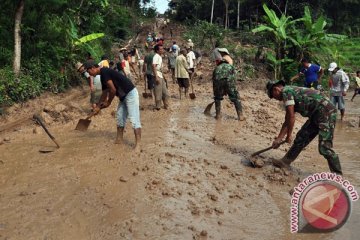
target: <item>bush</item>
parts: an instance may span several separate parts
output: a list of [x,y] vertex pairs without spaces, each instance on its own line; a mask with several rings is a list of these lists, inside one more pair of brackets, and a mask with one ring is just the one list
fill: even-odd
[[15,102],[22,102],[40,95],[42,91],[40,81],[34,80],[31,76],[26,74],[22,74],[17,77],[14,76],[10,67],[0,69],[0,106],[9,105]]

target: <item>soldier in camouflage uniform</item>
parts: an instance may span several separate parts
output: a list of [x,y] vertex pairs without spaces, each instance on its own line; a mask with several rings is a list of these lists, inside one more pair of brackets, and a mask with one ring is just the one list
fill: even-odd
[[224,95],[228,95],[230,100],[234,103],[238,118],[239,122],[245,120],[245,117],[243,116],[242,107],[240,99],[239,94],[236,87],[236,71],[233,65],[229,64],[225,59],[219,62],[213,73],[213,88],[215,104],[216,114],[216,119],[219,119],[221,116],[221,101]]
[[288,86],[287,87],[283,81],[272,82],[271,80],[267,85],[268,94],[270,98],[274,98],[285,103],[286,111],[285,121],[279,134],[273,143],[273,147],[275,148],[279,147],[280,143],[285,136],[288,143],[291,143],[292,139],[291,135],[295,121],[295,112],[299,113],[304,117],[308,117],[309,118],[296,135],[293,145],[281,160],[274,160],[273,164],[279,167],[289,167],[291,163],[295,160],[302,150],[319,134],[319,146],[318,144],[319,153],[327,159],[330,170],[332,172],[342,175],[341,167],[338,155],[332,150],[333,142],[333,137],[336,120],[336,109],[329,99],[322,95],[319,91],[302,87]]

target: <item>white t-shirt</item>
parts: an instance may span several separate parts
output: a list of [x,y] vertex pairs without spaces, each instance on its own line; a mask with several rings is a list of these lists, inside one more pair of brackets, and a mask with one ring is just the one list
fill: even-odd
[[193,51],[189,51],[191,52],[187,53],[187,61],[189,65],[189,67],[190,69],[195,67],[194,62],[196,59],[195,53]]
[[93,79],[93,83],[96,90],[100,90],[101,92],[102,88],[102,87],[100,75],[96,75]]
[[156,53],[153,58],[153,65],[156,65],[157,75],[159,78],[163,78],[162,69],[161,71],[162,67],[162,57],[158,54]]

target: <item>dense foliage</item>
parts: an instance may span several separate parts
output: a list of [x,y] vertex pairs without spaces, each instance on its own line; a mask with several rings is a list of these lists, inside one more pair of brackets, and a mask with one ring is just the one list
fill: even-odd
[[[353,73],[358,70],[360,63],[358,58],[360,51],[358,47],[360,32],[360,16],[358,12],[360,5],[360,0],[344,0],[334,1],[316,0],[312,1],[294,0],[213,0],[206,1],[201,0],[172,0],[169,4],[173,18],[190,23],[190,32],[199,31],[193,22],[208,22],[208,29],[214,28],[211,24],[224,29],[228,27],[233,30],[225,32],[224,37],[229,36],[233,41],[227,41],[226,46],[232,49],[234,40],[238,41],[242,47],[238,44],[232,54],[241,56],[249,67],[262,57],[262,61],[274,72],[273,78],[281,78],[288,79],[295,74],[300,66],[299,62],[304,57],[326,68],[329,63],[335,61],[348,72]],[[229,26],[226,26],[226,13],[229,13]],[[212,15],[212,3],[214,3],[214,10]],[[229,10],[225,9],[229,3]],[[206,36],[202,32],[199,36]],[[193,35],[196,41],[196,34]]]
[[[327,19],[329,31],[352,36],[360,36],[360,16],[359,12],[360,6],[360,0],[314,0],[310,1],[302,0],[230,0],[226,1],[222,0],[214,0],[214,19],[213,23],[224,24],[226,17],[225,10],[226,6],[225,2],[229,2],[229,24],[231,28],[237,28],[237,23],[238,5],[239,7],[240,28],[249,30],[262,21],[262,17],[265,13],[261,5],[266,4],[278,14],[283,13],[296,19],[303,16],[303,11],[305,6],[309,6],[312,12],[313,16],[317,17],[322,15]],[[210,22],[212,5],[212,0],[171,0],[169,4],[172,10],[176,10],[175,18],[180,21],[188,19],[193,20],[205,20]]]
[[74,70],[74,63],[79,60],[85,60],[88,52],[98,60],[102,54],[109,54],[112,43],[124,40],[137,30],[140,22],[145,15],[154,15],[153,9],[145,9],[143,4],[150,0],[91,0],[87,1],[53,0],[23,0],[24,8],[21,23],[21,70],[19,74],[14,76],[12,66],[14,57],[14,20],[17,7],[21,0],[4,0],[0,9],[0,33],[1,37],[0,66],[0,105],[8,105],[16,101],[23,101],[36,96],[46,90],[57,92],[62,91],[70,85],[75,85],[79,80]]

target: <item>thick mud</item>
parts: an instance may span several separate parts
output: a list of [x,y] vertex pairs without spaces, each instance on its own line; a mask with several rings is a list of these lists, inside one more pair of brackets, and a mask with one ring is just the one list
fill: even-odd
[[[94,117],[88,130],[84,132],[74,131],[78,119],[85,116],[89,107],[88,96],[72,101],[48,106],[43,114],[50,131],[60,144],[61,148],[46,154],[38,152],[42,148],[54,145],[41,128],[34,124],[17,126],[14,130],[0,132],[0,239],[163,239],[285,239],[358,239],[360,214],[359,204],[355,203],[351,217],[344,227],[334,233],[320,234],[290,234],[290,190],[307,175],[317,172],[328,171],[326,160],[317,152],[317,138],[313,141],[293,164],[292,171],[283,171],[270,165],[271,159],[282,157],[290,146],[285,144],[278,149],[261,154],[258,158],[265,165],[260,168],[250,167],[249,158],[252,153],[270,146],[283,121],[284,111],[278,102],[268,99],[264,91],[264,81],[259,80],[255,83],[238,83],[246,118],[244,122],[237,121],[234,107],[228,100],[222,101],[223,117],[218,122],[214,118],[214,108],[210,117],[203,114],[206,105],[212,101],[212,87],[209,76],[212,65],[205,58],[201,76],[197,78],[194,85],[197,99],[179,99],[177,86],[170,82],[171,104],[170,110],[153,111],[154,100],[141,98],[141,118],[143,127],[142,150],[139,154],[133,151],[134,137],[130,124],[126,127],[125,144],[114,145],[116,127],[113,115],[117,102]],[[360,189],[359,169],[360,165],[358,161],[360,140],[356,113],[360,98],[356,98],[354,103],[348,103],[349,115],[345,122],[338,123],[335,135],[335,150],[339,153],[345,176],[356,188]],[[298,131],[305,119],[297,116],[295,131]],[[137,87],[141,97],[143,83]]]

